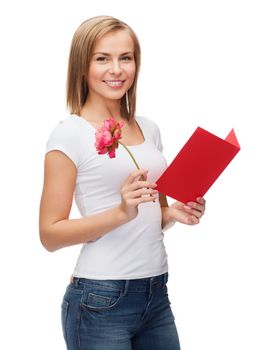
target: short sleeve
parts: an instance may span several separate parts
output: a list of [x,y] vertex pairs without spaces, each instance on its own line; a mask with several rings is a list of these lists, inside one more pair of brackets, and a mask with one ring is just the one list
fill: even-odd
[[157,127],[157,133],[156,137],[157,147],[161,153],[163,150],[163,144],[162,142],[160,130],[158,126]]
[[153,121],[152,120],[152,125],[151,129],[152,129],[154,134],[153,135],[155,144],[158,150],[161,152],[163,151],[163,144],[162,142],[160,130],[157,124]]
[[69,120],[67,119],[63,121],[60,121],[58,125],[54,128],[46,144],[46,153],[53,150],[60,150],[65,154],[72,160],[76,167],[79,166],[82,155],[82,149],[80,141],[79,129],[77,125]]

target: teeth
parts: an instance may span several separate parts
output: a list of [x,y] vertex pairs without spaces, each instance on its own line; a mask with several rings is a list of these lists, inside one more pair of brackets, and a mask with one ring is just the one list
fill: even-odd
[[123,82],[121,81],[106,81],[107,84],[113,86],[118,86],[122,85]]

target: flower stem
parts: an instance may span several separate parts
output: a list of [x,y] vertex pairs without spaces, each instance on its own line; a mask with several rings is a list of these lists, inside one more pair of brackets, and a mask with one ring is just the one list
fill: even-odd
[[[130,150],[129,150],[127,146],[125,146],[122,142],[118,141],[118,143],[122,145],[127,151],[131,157],[135,164],[138,170],[140,169],[139,165],[138,164]],[[140,181],[141,179],[142,181],[146,180],[142,174],[140,177]]]
[[[128,146],[126,146],[118,140],[118,143],[122,145],[127,151],[131,157],[135,164],[138,170],[140,169],[140,168],[137,162],[134,157],[130,151],[127,147]],[[145,181],[147,179],[142,175],[141,174],[140,179],[141,181]],[[153,200],[153,203],[155,203],[155,200]],[[149,195],[152,197],[152,194]],[[149,189],[149,187],[146,188]]]
[[140,169],[140,168],[134,157],[130,151],[122,142],[118,141],[118,143],[122,145],[127,151],[130,155],[134,162],[138,170]]

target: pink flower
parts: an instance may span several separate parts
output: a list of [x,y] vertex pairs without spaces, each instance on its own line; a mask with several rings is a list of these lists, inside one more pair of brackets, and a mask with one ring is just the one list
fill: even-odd
[[118,147],[120,143],[128,152],[137,168],[137,169],[141,169],[140,168],[134,157],[128,148],[128,147],[119,141],[121,138],[121,130],[124,124],[123,121],[119,123],[112,117],[104,121],[102,126],[98,130],[95,134],[96,139],[95,146],[99,154],[104,154],[108,153],[110,158],[115,158],[115,151]]
[[99,130],[95,133],[96,140],[95,145],[96,149],[98,152],[98,154],[104,154],[108,153],[108,154],[110,158],[114,158],[115,156],[115,151],[118,146],[119,141],[121,138],[121,128],[123,127],[124,123],[123,121],[119,123],[115,121],[114,117],[109,119],[105,120],[103,124]]
[[124,144],[119,141],[122,137],[121,136],[122,128],[124,124],[123,121],[119,123],[113,118],[105,119],[102,126],[98,130],[95,134],[96,138],[95,146],[99,154],[104,154],[108,153],[110,158],[115,158],[115,151],[119,143],[127,150],[138,170],[140,168],[133,155],[128,148]]
[[[98,130],[95,134],[96,141],[95,144],[96,149],[100,155],[108,153],[110,158],[115,158],[115,151],[118,147],[120,143],[128,152],[137,168],[137,169],[141,169],[140,168],[134,157],[128,147],[119,141],[121,138],[121,130],[125,122],[119,122],[121,123],[116,122],[114,118],[111,118],[104,121],[102,126]],[[140,179],[145,180],[142,174]]]

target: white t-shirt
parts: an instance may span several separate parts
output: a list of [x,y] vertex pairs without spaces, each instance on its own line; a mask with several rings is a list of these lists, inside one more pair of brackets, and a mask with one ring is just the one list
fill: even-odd
[[[167,256],[163,240],[164,236],[161,226],[161,207],[157,198],[155,202],[142,203],[138,207],[138,215],[132,220],[107,233],[96,240],[84,243],[73,272],[73,276],[93,279],[135,279],[160,275],[168,271]],[[66,154],[74,163],[77,168],[77,176],[74,194],[75,202],[82,217],[90,216],[117,206],[121,201],[120,188],[130,173],[137,169],[131,157],[125,148],[119,144],[115,158],[109,158],[108,154],[102,155],[98,154],[95,147],[95,135],[96,129],[86,120],[76,115],[70,115],[60,122],[53,130],[47,142],[46,151],[59,150]],[[138,145],[128,146],[134,157],[141,168],[149,169],[148,176],[149,181],[156,181],[167,167],[167,163],[162,153],[162,145],[159,128],[153,121],[145,117],[136,116],[136,120],[142,131],[145,141]]]

